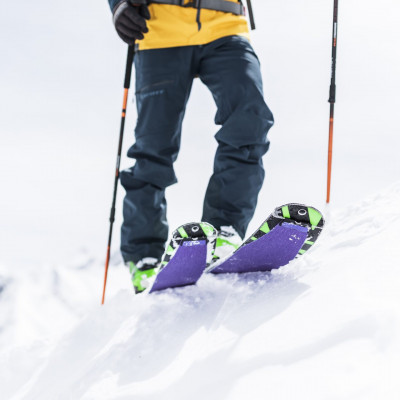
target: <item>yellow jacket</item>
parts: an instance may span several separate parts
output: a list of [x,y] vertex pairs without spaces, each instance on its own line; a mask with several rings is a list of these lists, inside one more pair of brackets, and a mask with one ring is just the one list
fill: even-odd
[[[152,17],[147,22],[149,32],[144,35],[144,39],[137,42],[140,50],[181,46],[198,45],[206,44],[225,36],[240,35],[249,39],[249,32],[246,17],[223,12],[205,9],[201,9],[200,18],[201,26],[200,31],[196,19],[198,10],[194,8],[163,4],[149,4],[149,10]],[[186,5],[190,0],[185,0]],[[228,0],[234,2],[238,0]]]

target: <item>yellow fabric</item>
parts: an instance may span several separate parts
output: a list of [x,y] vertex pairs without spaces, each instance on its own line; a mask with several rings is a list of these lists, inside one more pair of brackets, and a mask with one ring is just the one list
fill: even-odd
[[[198,10],[194,8],[163,4],[150,4],[149,9],[151,17],[147,22],[149,32],[144,35],[144,39],[137,42],[140,50],[181,46],[200,45],[209,43],[222,37],[234,35],[240,35],[249,39],[249,32],[246,17],[223,12],[203,9],[200,12],[201,29],[199,31],[196,19]],[[234,2],[238,2],[235,0],[228,0]]]

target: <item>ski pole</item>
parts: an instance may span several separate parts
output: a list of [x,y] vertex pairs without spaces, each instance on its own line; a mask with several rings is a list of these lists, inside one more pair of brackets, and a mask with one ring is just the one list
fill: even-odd
[[132,66],[134,58],[134,46],[129,46],[128,49],[124,85],[124,91],[121,121],[119,139],[117,158],[116,169],[114,183],[114,187],[111,210],[109,219],[110,223],[106,258],[105,267],[104,284],[103,288],[102,301],[102,305],[104,304],[106,287],[110,255],[112,236],[113,225],[115,218],[115,212],[116,198],[119,178],[120,172],[120,166],[122,147],[126,112],[129,88],[130,88],[131,75],[132,71]]
[[255,30],[256,28],[255,24],[255,20],[252,6],[251,1],[252,0],[247,0],[247,4],[249,16],[250,26],[251,26],[251,30]]
[[332,158],[333,136],[334,114],[334,106],[336,99],[336,61],[337,39],[338,13],[338,0],[334,0],[333,23],[332,46],[332,54],[331,77],[331,81],[329,95],[330,110],[329,127],[328,155],[327,182],[327,192],[326,203],[330,202],[331,177],[332,167]]

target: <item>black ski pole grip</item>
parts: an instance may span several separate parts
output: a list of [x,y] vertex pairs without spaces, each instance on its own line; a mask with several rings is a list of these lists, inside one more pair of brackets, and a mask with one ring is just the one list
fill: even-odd
[[328,102],[332,104],[333,103],[335,103],[336,99],[336,85],[334,84],[330,86],[329,97],[329,98]]
[[128,45],[128,51],[126,69],[125,75],[124,88],[129,90],[130,86],[131,77],[133,60],[134,59],[135,47],[134,45],[130,45],[129,47]]
[[115,220],[115,214],[116,210],[115,207],[112,207],[110,211],[110,215],[109,220],[112,224]]
[[256,29],[255,22],[254,14],[251,2],[251,0],[247,0],[247,5],[248,9],[249,17],[250,22],[251,30],[255,30]]

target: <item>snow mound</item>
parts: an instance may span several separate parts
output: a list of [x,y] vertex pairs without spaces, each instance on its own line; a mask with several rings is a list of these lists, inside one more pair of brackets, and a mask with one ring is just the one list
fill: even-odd
[[398,228],[400,216],[400,182],[384,192],[327,216],[327,226],[316,247],[304,257],[273,273],[217,276],[205,275],[196,286],[133,297],[131,290],[122,290],[110,298],[104,307],[94,306],[54,348],[42,344],[23,349],[14,348],[0,364],[1,388],[11,399],[119,399],[149,400],[154,399],[227,399],[231,400],[276,398],[281,399],[399,399],[400,385],[397,378],[400,356],[400,308],[400,274],[398,256]]

